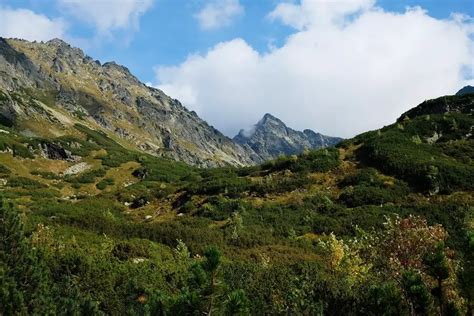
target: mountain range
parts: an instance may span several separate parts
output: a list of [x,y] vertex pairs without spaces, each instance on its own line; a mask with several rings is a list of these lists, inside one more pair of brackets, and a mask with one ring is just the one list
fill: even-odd
[[268,113],[251,130],[243,130],[232,140],[221,134],[175,100],[139,82],[127,69],[114,63],[98,63],[60,40],[37,44],[19,40],[0,40],[0,315],[15,315],[284,315],[471,315],[474,308],[474,94],[468,86],[455,95],[441,96],[413,107],[392,124],[343,140],[308,131],[296,132]]
[[85,55],[83,51],[57,39],[46,42],[31,42],[23,40],[0,38],[0,90],[2,97],[0,104],[0,118],[7,121],[24,135],[46,137],[66,135],[75,124],[82,124],[94,130],[103,131],[126,146],[158,156],[170,158],[201,167],[254,165],[283,154],[301,153],[306,147],[311,149],[334,145],[338,139],[324,136],[308,130],[297,132],[287,128],[282,122],[266,114],[259,124],[253,136],[245,139],[241,133],[232,140],[200,118],[194,111],[190,111],[177,100],[166,95],[160,90],[148,86],[141,82],[125,67],[112,62],[102,63]]

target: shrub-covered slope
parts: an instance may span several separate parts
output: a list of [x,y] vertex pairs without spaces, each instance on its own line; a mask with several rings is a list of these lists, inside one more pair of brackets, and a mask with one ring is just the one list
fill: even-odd
[[[253,167],[200,169],[124,147],[110,135],[90,129],[86,124],[74,124],[67,135],[38,138],[19,134],[4,122],[0,128],[0,184],[2,189],[0,263],[0,310],[5,314],[62,314],[67,313],[129,315],[247,314],[346,315],[440,315],[470,314],[473,309],[474,287],[473,255],[474,231],[472,110],[473,95],[442,98],[424,103],[394,124],[345,141],[336,148],[323,149],[281,158]],[[446,101],[457,110],[438,111],[437,105]]]

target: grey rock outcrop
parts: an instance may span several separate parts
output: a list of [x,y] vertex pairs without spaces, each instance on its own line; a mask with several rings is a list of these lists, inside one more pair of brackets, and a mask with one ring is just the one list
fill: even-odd
[[308,129],[304,130],[303,132],[294,130],[288,127],[280,120],[272,115],[267,113],[252,129],[248,131],[242,130],[234,137],[234,141],[243,146],[248,146],[263,160],[273,159],[281,155],[285,155],[298,154],[302,152],[306,149],[315,149],[333,146],[342,140],[342,138],[326,136]]
[[45,158],[53,160],[58,160],[75,161],[75,157],[70,152],[59,145],[54,143],[44,142],[46,143],[41,143],[39,144],[39,148],[41,155]]

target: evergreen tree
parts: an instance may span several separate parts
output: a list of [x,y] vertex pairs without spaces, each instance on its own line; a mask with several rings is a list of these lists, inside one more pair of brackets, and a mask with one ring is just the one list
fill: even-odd
[[227,295],[227,298],[225,302],[225,309],[224,311],[225,315],[231,316],[236,315],[248,315],[249,311],[248,307],[249,303],[244,291],[242,290],[236,290]]
[[422,279],[420,274],[413,270],[409,270],[402,274],[402,286],[406,296],[410,303],[411,314],[420,315],[428,315],[432,310],[432,301],[430,293]]
[[428,274],[436,280],[437,284],[436,288],[432,291],[438,300],[441,315],[445,315],[445,306],[443,282],[445,280],[450,276],[449,271],[449,264],[445,254],[445,250],[444,243],[440,243],[434,252],[426,256],[425,261],[428,269],[427,270]]
[[31,246],[29,239],[25,236],[22,222],[18,211],[11,203],[7,203],[2,199],[0,199],[0,312],[5,315],[20,314],[51,314],[54,310],[54,306],[51,295],[51,287],[48,270],[44,263],[39,252]]

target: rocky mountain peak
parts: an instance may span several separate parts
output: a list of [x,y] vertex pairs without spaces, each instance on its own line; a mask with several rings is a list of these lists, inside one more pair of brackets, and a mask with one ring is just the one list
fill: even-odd
[[282,121],[271,114],[269,113],[265,113],[263,117],[257,124],[258,125],[263,125],[267,123],[275,123],[283,125],[285,125]]
[[246,130],[242,130],[234,137],[234,141],[241,145],[245,145],[251,148],[264,160],[272,159],[284,154],[284,155],[297,154],[302,152],[306,149],[314,149],[332,146],[339,142],[342,139],[335,137],[331,137],[320,134],[308,129],[304,130],[303,132],[294,130],[286,126],[283,121],[268,113],[266,113],[261,120],[250,129]]
[[281,131],[279,132],[286,133],[287,126],[286,125],[283,121],[269,113],[266,113],[260,121],[256,124],[255,124],[254,128],[258,130],[258,129],[265,130],[271,130],[276,131],[277,129]]

